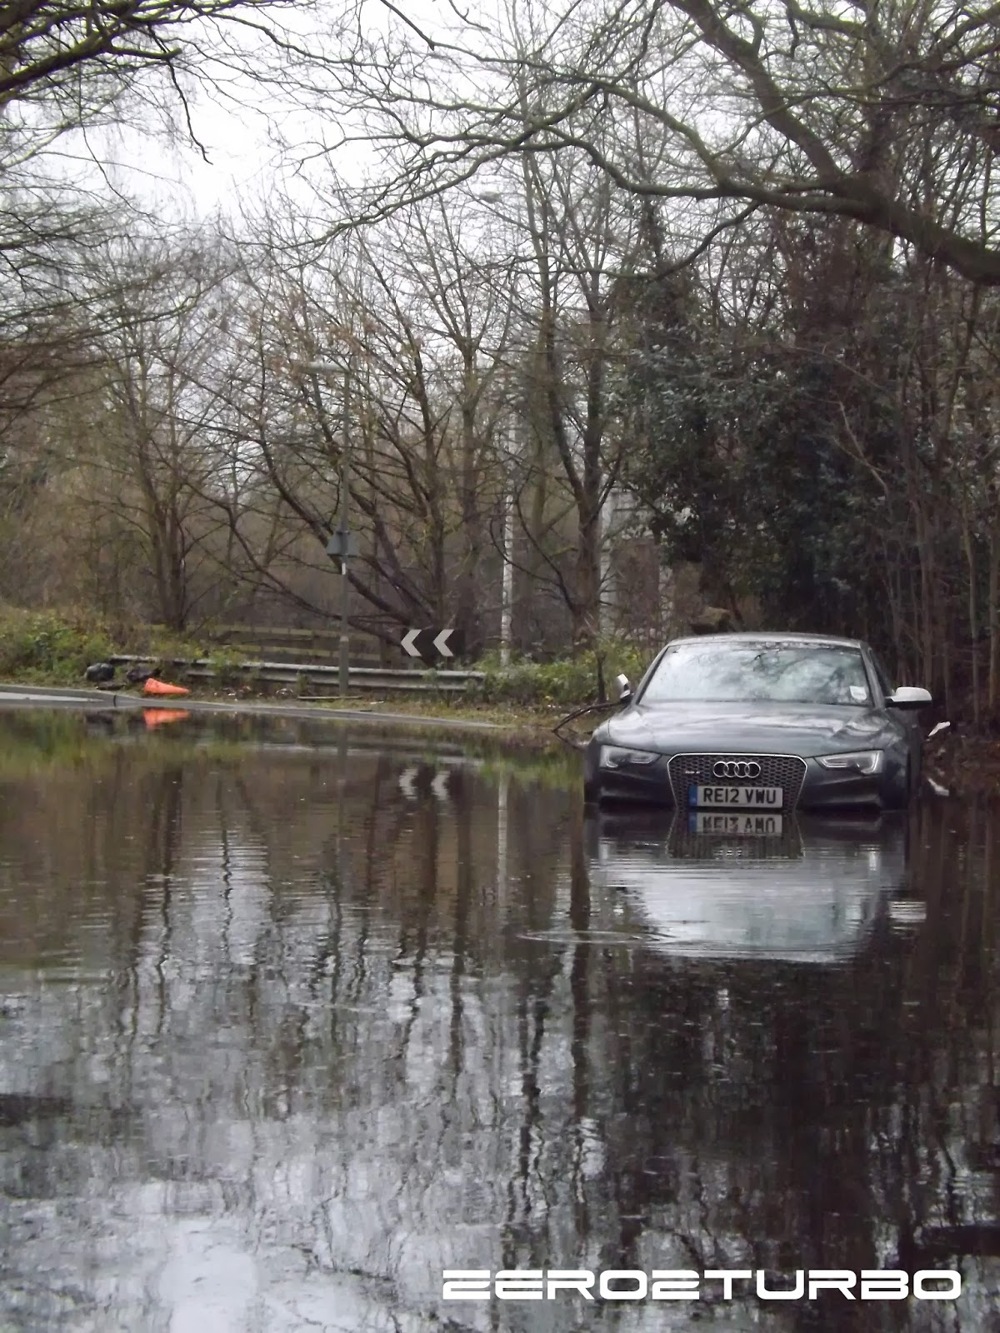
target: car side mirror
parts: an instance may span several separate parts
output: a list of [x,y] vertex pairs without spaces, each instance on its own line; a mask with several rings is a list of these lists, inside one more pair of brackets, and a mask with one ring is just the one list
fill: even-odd
[[926,689],[918,687],[898,687],[887,697],[887,703],[893,707],[907,709],[917,709],[931,705],[933,701],[931,693]]
[[621,672],[616,678],[616,683],[619,689],[618,703],[624,704],[630,701],[633,693],[632,688],[627,676]]

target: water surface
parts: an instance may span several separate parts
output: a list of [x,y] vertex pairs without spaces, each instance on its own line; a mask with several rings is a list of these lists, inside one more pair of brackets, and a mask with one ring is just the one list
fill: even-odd
[[[658,817],[584,819],[572,770],[528,760],[525,766],[433,739],[404,741],[317,725],[228,719],[147,727],[140,718],[0,712],[0,1330],[347,1330],[946,1329],[972,1333],[1000,1329],[1000,1108],[997,906],[1000,828],[995,809],[938,800],[897,821],[793,822],[777,838],[696,837]],[[696,1302],[442,1302],[443,1269],[794,1269],[958,1268],[964,1288],[959,1301],[852,1303],[833,1291],[812,1302],[722,1301],[713,1286]]]

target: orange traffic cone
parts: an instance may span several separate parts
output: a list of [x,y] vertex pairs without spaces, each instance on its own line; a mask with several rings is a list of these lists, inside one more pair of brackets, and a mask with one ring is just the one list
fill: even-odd
[[144,684],[143,693],[148,696],[171,697],[180,697],[189,695],[190,691],[186,688],[173,685],[163,682],[151,677]]

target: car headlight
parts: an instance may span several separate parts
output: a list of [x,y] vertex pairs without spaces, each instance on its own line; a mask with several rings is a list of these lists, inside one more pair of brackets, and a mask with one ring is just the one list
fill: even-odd
[[630,766],[639,766],[648,765],[654,762],[660,757],[658,753],[609,745],[602,745],[600,755],[600,767],[614,769]]
[[866,775],[871,775],[880,771],[882,765],[883,753],[880,749],[837,754],[818,757],[818,763],[828,769],[851,770]]

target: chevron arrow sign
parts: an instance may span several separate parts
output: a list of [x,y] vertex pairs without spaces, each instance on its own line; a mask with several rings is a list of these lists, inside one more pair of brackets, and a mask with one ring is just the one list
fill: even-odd
[[407,655],[432,664],[441,660],[448,661],[461,653],[460,637],[454,628],[438,629],[434,627],[427,628],[412,628],[407,631],[400,644]]

